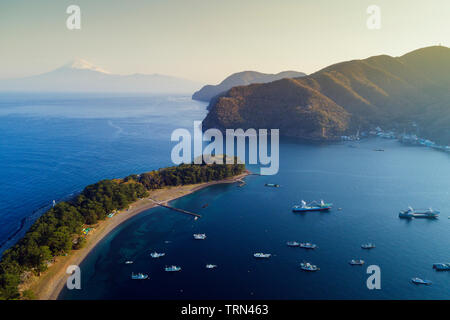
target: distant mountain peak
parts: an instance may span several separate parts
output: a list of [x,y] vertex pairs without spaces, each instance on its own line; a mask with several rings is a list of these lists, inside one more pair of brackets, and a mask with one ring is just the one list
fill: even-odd
[[65,68],[79,70],[89,70],[107,74],[111,74],[110,72],[103,69],[83,59],[79,58],[75,58],[75,59],[71,61],[62,67]]
[[283,71],[276,74],[268,74],[255,71],[247,70],[232,74],[223,80],[220,84],[216,85],[207,85],[202,88],[198,91],[193,94],[192,98],[195,100],[205,101],[209,101],[215,97],[227,91],[233,87],[238,86],[247,85],[255,83],[266,83],[278,80],[285,78],[296,78],[305,76],[306,74],[301,72],[293,71]]
[[199,88],[200,84],[190,80],[166,75],[139,74],[123,75],[111,73],[81,58],[77,58],[53,70],[40,74],[22,78],[0,80],[0,92],[6,92],[11,91],[20,92],[103,92],[137,92],[161,94],[188,94]]

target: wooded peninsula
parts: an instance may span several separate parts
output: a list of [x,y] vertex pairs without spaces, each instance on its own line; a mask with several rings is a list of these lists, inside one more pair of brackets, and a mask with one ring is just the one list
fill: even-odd
[[168,187],[189,185],[222,180],[245,173],[245,164],[231,164],[227,165],[211,164],[181,164],[181,165],[128,176],[122,179],[103,180],[88,186],[76,197],[68,201],[64,201],[57,204],[45,213],[32,225],[23,238],[12,247],[4,252],[0,264],[0,299],[34,299],[34,293],[30,290],[19,291],[19,286],[23,281],[23,275],[30,272],[38,276],[47,269],[49,264],[57,257],[67,255],[70,251],[82,248],[86,241],[84,230],[102,220],[106,219],[108,215],[126,208],[135,201],[148,196],[150,191]]

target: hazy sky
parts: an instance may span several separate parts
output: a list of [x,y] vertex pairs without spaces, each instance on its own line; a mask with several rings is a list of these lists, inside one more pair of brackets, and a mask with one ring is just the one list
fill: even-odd
[[[17,77],[45,72],[60,66],[77,57],[85,59],[113,73],[158,73],[179,76],[207,83],[217,83],[230,73],[247,70],[275,73],[284,70],[295,70],[310,73],[335,62],[366,57],[379,54],[387,54],[397,56],[418,48],[437,44],[450,45],[450,0],[444,0],[259,0],[60,0],[0,0],[0,78]],[[71,3],[81,7],[81,30],[70,31],[66,27],[66,9]],[[381,9],[381,30],[369,30],[366,25],[368,5],[377,4]]]

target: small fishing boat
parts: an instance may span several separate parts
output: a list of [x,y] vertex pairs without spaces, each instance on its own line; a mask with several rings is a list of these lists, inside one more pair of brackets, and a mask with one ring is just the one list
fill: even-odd
[[166,272],[176,272],[181,271],[181,267],[173,265],[171,266],[166,266],[165,269]]
[[152,252],[151,254],[150,252],[150,256],[153,258],[157,258],[164,257],[165,255],[165,253]]
[[287,246],[292,247],[299,247],[300,245],[300,243],[296,241],[289,241],[285,244],[287,244]]
[[202,240],[206,239],[206,234],[193,234],[194,239],[197,240]]
[[280,185],[279,184],[267,183],[264,185],[267,187],[280,187]]
[[130,260],[129,261],[125,261],[125,264],[132,264],[135,262]]
[[207,203],[203,205],[202,208],[204,208],[208,207],[209,204]]
[[376,247],[375,244],[371,243],[366,243],[368,244],[362,244],[361,247],[363,249],[372,249]]
[[349,264],[352,265],[364,265],[365,261],[360,259],[353,259],[349,261]]
[[332,208],[332,204],[330,203],[326,203],[322,200],[319,202],[314,201],[308,204],[303,200],[301,200],[301,205],[294,205],[292,209],[293,212],[299,212],[320,211],[327,211],[331,209]]
[[438,271],[450,271],[450,263],[435,263],[434,265],[433,263],[433,268],[437,270]]
[[320,270],[320,268],[316,267],[318,266],[312,264],[308,262],[304,262],[300,264],[300,267],[302,270],[312,272]]
[[136,274],[132,273],[131,278],[131,279],[136,280],[143,280],[148,279],[148,275],[147,274],[139,273]]
[[429,280],[424,280],[420,278],[416,277],[411,279],[412,283],[419,285],[430,285],[433,283]]
[[254,258],[265,259],[270,258],[271,256],[271,254],[267,253],[255,253],[253,254]]
[[217,265],[212,264],[208,264],[204,267],[206,267],[206,269],[212,269],[217,268]]
[[299,247],[301,248],[308,249],[316,249],[317,247],[317,245],[312,243],[306,242],[308,243],[300,243]]
[[410,206],[408,209],[400,211],[399,216],[399,218],[405,218],[409,219],[416,218],[423,218],[434,219],[439,217],[440,212],[431,208],[423,210],[418,210],[414,209]]

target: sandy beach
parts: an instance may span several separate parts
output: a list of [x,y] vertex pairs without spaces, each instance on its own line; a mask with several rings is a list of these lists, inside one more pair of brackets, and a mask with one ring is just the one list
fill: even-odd
[[20,288],[22,290],[31,289],[38,300],[56,300],[66,283],[68,275],[66,272],[67,267],[71,265],[79,265],[94,247],[107,235],[119,225],[142,212],[155,207],[157,202],[166,204],[171,201],[212,185],[227,183],[236,183],[249,174],[247,171],[246,173],[230,178],[218,181],[173,187],[163,188],[149,192],[149,197],[137,201],[130,205],[128,210],[123,210],[119,212],[112,217],[100,222],[96,224],[87,237],[85,246],[78,250],[74,250],[66,256],[57,257],[52,265],[43,273],[39,277],[35,276],[24,283]]

